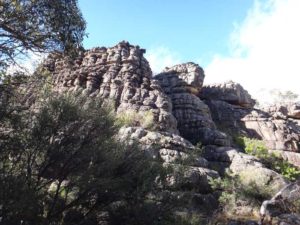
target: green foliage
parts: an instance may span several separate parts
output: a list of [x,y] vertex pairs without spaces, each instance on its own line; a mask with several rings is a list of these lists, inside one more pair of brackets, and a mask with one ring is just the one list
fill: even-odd
[[24,56],[29,52],[46,52],[55,51],[64,52],[72,55],[76,49],[81,46],[81,43],[85,34],[85,22],[78,7],[77,0],[1,0],[0,7],[0,34],[1,38],[0,43],[0,69],[5,68],[8,64],[17,62],[16,57]]
[[199,160],[199,157],[202,157],[203,153],[203,147],[201,142],[199,142],[195,145],[195,149],[194,150],[189,152],[188,156],[180,160],[175,161],[179,164],[188,165],[194,165],[198,158]]
[[24,110],[20,112],[14,111],[5,123],[1,123],[0,142],[0,203],[1,207],[0,214],[4,224],[30,224],[99,224],[103,213],[108,215],[111,224],[158,224],[171,214],[168,197],[159,199],[148,197],[153,193],[158,193],[164,186],[167,174],[160,163],[146,157],[144,153],[136,146],[117,142],[115,136],[118,130],[114,117],[105,109],[100,107],[98,102],[90,101],[79,101],[71,96],[58,96],[50,95],[38,104],[34,111]]
[[246,185],[244,185],[239,176],[234,176],[227,173],[224,178],[210,179],[209,183],[211,184],[212,189],[220,193],[218,200],[223,211],[229,214],[234,213],[234,210],[243,203],[250,206],[254,208],[258,208],[262,200],[266,199],[266,198],[270,197],[270,193],[268,189],[261,191],[254,182]]
[[154,120],[154,116],[152,111],[142,111],[138,112],[133,110],[129,110],[122,112],[117,115],[117,124],[123,126],[142,126],[143,128],[150,129],[150,130],[155,128]]
[[291,181],[294,181],[300,177],[300,170],[296,167],[291,164],[280,156],[273,153],[269,153],[269,152],[265,145],[263,141],[255,139],[251,139],[246,137],[237,137],[236,136],[235,141],[239,146],[244,148],[246,153],[257,157],[261,159],[263,163],[273,170],[274,170],[282,175]]
[[296,167],[292,165],[285,160],[273,154],[270,158],[269,161],[271,161],[271,164],[273,168],[289,180],[292,181],[293,181],[297,180],[300,176],[300,170]]
[[248,154],[254,155],[260,158],[264,158],[268,156],[268,151],[263,141],[255,139],[252,139],[244,137],[243,139],[245,148],[245,152]]

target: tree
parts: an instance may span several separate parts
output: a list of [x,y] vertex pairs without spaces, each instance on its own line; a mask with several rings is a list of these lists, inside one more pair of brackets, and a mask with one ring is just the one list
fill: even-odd
[[85,28],[86,24],[77,5],[77,0],[0,0],[0,73],[11,63],[16,63],[16,57],[24,56],[29,52],[39,52],[37,53],[56,51],[67,53],[69,54],[74,53],[74,49],[81,47],[81,43],[85,34]]
[[93,101],[86,103],[86,99],[80,100],[64,96],[54,97],[50,95],[47,100],[36,103],[34,111],[25,110],[12,113],[7,121],[2,123],[0,135],[0,215],[3,224],[36,224],[99,224],[107,213],[112,224],[158,224],[165,217],[171,214],[163,199],[157,201],[148,197],[149,194],[159,192],[164,184],[164,170],[159,162],[148,159],[136,145],[129,145],[116,141],[115,136],[118,129],[112,115]]

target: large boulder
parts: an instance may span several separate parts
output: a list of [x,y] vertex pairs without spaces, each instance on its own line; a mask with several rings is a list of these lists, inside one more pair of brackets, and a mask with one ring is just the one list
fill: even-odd
[[202,89],[200,96],[201,98],[211,100],[221,100],[227,102],[231,104],[240,106],[248,108],[252,108],[255,104],[255,100],[251,98],[250,94],[239,84],[232,81],[229,81],[225,83],[215,84],[205,85]]
[[193,190],[198,193],[202,193],[204,194],[212,192],[209,182],[210,179],[218,178],[219,176],[218,172],[208,168],[208,161],[202,157],[198,149],[185,139],[175,134],[171,134],[167,132],[159,132],[151,131],[138,127],[123,127],[119,132],[119,139],[122,141],[132,143],[137,142],[145,152],[150,157],[162,160],[165,166],[173,168],[173,172],[168,179],[170,188],[177,190]]
[[[199,142],[205,145],[212,144],[223,146],[224,145],[229,145],[229,141],[224,133],[218,131],[211,117],[210,111],[207,105],[197,97],[198,92],[202,86],[202,82],[201,80],[204,75],[201,76],[203,70],[196,64],[187,63],[175,66],[167,69],[154,77],[160,84],[165,93],[168,95],[171,100],[173,107],[173,114],[176,118],[178,123],[178,130],[183,137],[195,144]],[[190,70],[194,72],[189,72]]]
[[[222,165],[225,163],[232,174],[238,176],[241,182],[245,185],[251,185],[253,186],[262,193],[267,193],[271,195],[276,193],[283,187],[289,183],[283,178],[283,176],[270,169],[266,168],[256,157],[245,154],[232,147],[224,147],[208,146],[205,148],[204,157],[210,162],[219,163]],[[222,171],[219,172],[222,173]]]
[[152,72],[147,61],[143,56],[146,51],[138,46],[133,46],[126,42],[122,42],[111,48],[101,47],[82,52],[78,58],[74,60],[54,56],[51,54],[43,65],[52,73],[54,89],[59,92],[69,92],[80,93],[93,98],[98,98],[102,100],[109,100],[119,114],[129,110],[139,112],[151,112],[154,116],[154,122],[157,129],[177,133],[176,125],[176,120],[172,114],[172,105],[169,99],[163,92],[157,81],[152,79]]
[[[178,88],[179,92],[182,92],[182,89],[191,93],[198,94],[202,87],[205,75],[203,69],[197,64],[191,62],[187,62],[189,63],[179,64],[171,67],[167,67],[163,70],[161,74],[176,74],[178,78],[185,82],[182,86],[180,83],[177,79],[174,79],[172,85],[171,85],[174,89],[175,85]],[[172,90],[175,91],[176,93],[176,90]]]
[[122,127],[119,132],[118,137],[122,141],[128,142],[132,143],[135,142],[139,144],[144,151],[152,158],[160,159],[169,164],[181,164],[196,167],[208,167],[208,163],[206,159],[202,157],[198,149],[188,141],[178,135],[166,132],[149,131],[149,130],[139,127]]

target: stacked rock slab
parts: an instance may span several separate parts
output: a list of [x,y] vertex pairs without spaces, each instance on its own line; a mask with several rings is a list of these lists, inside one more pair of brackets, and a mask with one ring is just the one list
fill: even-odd
[[[119,133],[120,140],[125,141],[135,141],[139,143],[142,148],[150,157],[162,160],[164,164],[172,167],[175,173],[169,180],[170,186],[179,190],[185,189],[186,190],[193,190],[202,194],[207,194],[211,192],[211,189],[209,183],[209,179],[219,178],[219,174],[215,171],[207,168],[208,167],[208,163],[206,159],[200,156],[194,145],[180,136],[166,132],[162,132],[150,131],[140,127],[122,127]],[[182,169],[182,165],[184,168],[183,178],[176,175]],[[179,168],[179,164],[181,165],[181,169]]]
[[248,92],[239,84],[232,81],[227,81],[229,82],[218,84],[214,84],[208,85],[203,87],[201,91],[201,98],[206,99],[215,100],[219,100],[227,102],[234,105],[238,105],[245,108],[252,108],[255,104],[255,100],[253,100]]
[[[231,134],[232,137],[240,135],[264,140],[268,149],[275,150],[293,151],[296,152],[300,151],[300,130],[299,123],[294,119],[288,117],[297,118],[297,107],[295,106],[291,109],[279,107],[284,113],[274,110],[277,107],[272,107],[273,113],[267,112],[253,108],[254,102],[249,95],[240,85],[229,82],[229,84],[224,84],[208,86],[204,87],[202,92],[199,97],[204,98],[212,113],[212,117],[217,126],[227,134]],[[225,96],[227,92],[229,96]]]
[[177,133],[176,120],[172,114],[172,106],[167,96],[162,91],[157,81],[152,79],[152,73],[147,60],[142,56],[146,51],[138,46],[133,46],[126,42],[121,42],[114,47],[110,48],[101,47],[82,52],[78,58],[74,60],[50,56],[44,64],[53,75],[53,81],[55,89],[60,92],[65,92],[65,91],[82,93],[88,96],[101,99],[107,99],[112,101],[117,112],[121,113],[129,110],[143,112],[151,111],[154,116],[154,122],[159,130],[167,131]]
[[210,111],[207,105],[197,97],[203,85],[204,75],[203,69],[194,63],[186,63],[167,68],[161,73],[153,77],[158,80],[165,93],[170,97],[173,107],[173,114],[176,118],[178,123],[178,129],[181,135],[195,144],[199,142],[205,145],[210,144],[224,146],[229,145],[229,141],[224,133],[218,131],[211,117]]
[[[254,158],[241,153],[230,147],[230,140],[219,128],[232,131],[238,130],[245,134],[259,137],[263,134],[265,139],[269,138],[264,131],[256,130],[251,128],[251,120],[261,125],[261,121],[266,121],[266,128],[273,121],[268,114],[252,109],[254,102],[241,86],[237,86],[232,83],[223,87],[222,92],[218,93],[218,87],[205,87],[205,91],[201,93],[204,77],[204,71],[197,64],[187,63],[168,68],[153,78],[151,70],[147,61],[142,55],[146,52],[138,46],[133,46],[126,42],[122,42],[111,48],[96,48],[82,52],[78,58],[74,60],[50,56],[44,64],[53,76],[54,89],[59,92],[70,92],[87,96],[94,99],[111,100],[117,113],[121,114],[128,111],[145,112],[153,112],[155,127],[151,131],[144,128],[139,124],[123,127],[120,131],[119,138],[124,141],[138,142],[145,152],[151,157],[161,159],[165,165],[173,166],[175,173],[169,180],[173,190],[183,196],[193,190],[193,201],[197,202],[198,207],[208,201],[209,203],[216,202],[209,184],[210,179],[219,178],[219,173],[209,168],[212,162],[217,162],[232,170],[236,175],[244,173],[246,177],[248,172],[255,171],[263,174],[263,181],[255,180],[260,177],[252,177],[259,186],[274,180],[274,187],[280,186],[285,182],[280,175],[266,168]],[[194,146],[189,141],[195,143],[200,142],[206,146],[204,152],[205,158],[201,157]],[[295,132],[285,124],[282,124],[284,130],[279,135],[287,131],[292,131],[292,139]],[[176,175],[176,171],[182,174],[181,167],[184,166],[184,179]],[[275,144],[279,143],[277,133]],[[265,116],[257,116],[258,112]],[[201,98],[205,97],[205,103]],[[179,130],[181,136],[177,135]],[[225,172],[219,169],[220,173]]]
[[[150,157],[159,159],[167,166],[174,168],[174,174],[169,178],[170,188],[183,196],[191,190],[195,192],[188,194],[197,202],[210,198],[210,203],[214,202],[217,203],[209,184],[209,179],[218,178],[219,174],[215,171],[208,168],[208,162],[197,153],[197,148],[178,134],[176,118],[173,116],[172,103],[169,97],[165,94],[160,85],[158,80],[152,78],[152,73],[147,61],[143,56],[145,50],[141,49],[137,46],[133,46],[126,42],[122,42],[111,48],[95,48],[81,53],[80,57],[74,60],[63,59],[50,56],[44,64],[52,74],[53,78],[54,89],[60,93],[68,92],[85,95],[95,99],[110,100],[114,103],[115,109],[118,114],[127,113],[133,111],[138,113],[151,111],[154,115],[154,119],[153,123],[159,125],[150,130],[143,128],[140,124],[132,125],[128,125],[120,129],[119,136],[120,140],[139,143],[141,147]],[[192,71],[195,75],[193,78],[188,76],[194,86],[199,88],[202,86],[203,78],[199,77],[200,67],[195,67],[196,71]],[[206,114],[209,116],[209,109],[201,100],[194,96],[194,101],[199,101],[201,110],[207,110]],[[210,117],[207,126],[214,127]],[[182,178],[182,166],[184,166],[184,173]],[[187,71],[182,71],[183,76]],[[205,118],[202,123],[207,123]],[[193,90],[198,93],[200,90]]]

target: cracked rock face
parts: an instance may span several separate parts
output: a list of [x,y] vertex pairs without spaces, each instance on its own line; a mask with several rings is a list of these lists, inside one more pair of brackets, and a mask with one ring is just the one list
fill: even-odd
[[181,135],[193,143],[201,142],[203,144],[213,144],[223,146],[229,145],[229,141],[224,133],[218,131],[211,117],[210,111],[207,105],[201,100],[197,96],[202,87],[204,75],[201,67],[193,63],[185,63],[187,64],[182,64],[166,69],[161,73],[154,77],[160,84],[165,93],[168,95],[171,100],[173,107],[173,114],[176,118],[178,123],[178,129]]
[[200,156],[195,146],[180,136],[175,134],[171,134],[167,132],[161,132],[151,131],[138,127],[123,127],[119,132],[119,139],[124,142],[129,141],[129,142],[134,141],[138,142],[142,149],[152,158],[163,160],[165,166],[169,166],[173,168],[173,173],[169,178],[169,186],[181,190],[181,189],[188,190],[197,190],[197,192],[206,194],[212,191],[209,184],[209,180],[212,178],[218,178],[219,176],[218,172],[208,169],[208,163],[206,159]]
[[263,140],[268,148],[274,150],[281,150],[299,152],[300,148],[299,142],[300,140],[300,127],[298,122],[284,117],[275,117],[268,113],[257,109],[250,109],[230,104],[223,101],[206,101],[211,110],[213,119],[219,127],[221,127],[224,132],[233,136],[240,136],[240,135]]
[[[227,147],[207,146],[204,151],[204,156],[210,163],[217,162],[220,167],[220,162],[226,165],[225,167],[230,169],[233,174],[239,176],[240,180],[243,184],[248,185],[254,184],[259,190],[263,191],[266,187],[270,187],[270,192],[275,194],[278,191],[288,183],[283,177],[283,176],[270,169],[266,168],[256,157],[239,152],[239,150],[231,147]],[[219,171],[222,175],[224,168],[219,167]]]
[[231,104],[240,106],[248,108],[252,108],[255,104],[255,100],[251,98],[250,94],[239,84],[232,81],[231,81],[223,83],[207,85],[203,87],[200,96],[201,98],[211,100],[219,100],[227,102]]
[[162,91],[157,81],[152,79],[152,72],[147,61],[143,56],[146,51],[138,46],[133,46],[126,42],[122,42],[111,48],[94,48],[84,52],[75,60],[62,59],[51,57],[44,64],[53,75],[53,82],[56,90],[60,92],[78,92],[88,96],[112,101],[117,112],[121,113],[128,110],[152,112],[154,116],[154,122],[158,129],[176,133],[176,120],[172,114],[172,106],[168,97]]
[[276,115],[281,114],[282,117],[287,118],[295,119],[300,120],[300,103],[285,103],[283,104],[276,104],[263,109],[265,110],[265,111],[270,113],[271,114]]

